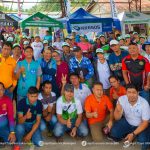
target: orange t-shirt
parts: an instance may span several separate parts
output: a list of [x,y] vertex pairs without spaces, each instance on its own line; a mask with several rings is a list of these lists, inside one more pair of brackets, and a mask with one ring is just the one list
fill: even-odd
[[116,93],[119,97],[125,95],[126,94],[126,90],[125,87],[121,86],[120,85],[119,91],[116,91],[113,86],[112,88],[111,86],[110,91],[110,99],[113,100],[113,96],[112,96],[115,91]]
[[91,113],[97,111],[98,113],[98,118],[89,118],[87,119],[89,124],[93,124],[99,122],[101,122],[105,119],[107,114],[107,110],[112,110],[113,108],[113,106],[111,102],[107,96],[105,95],[103,95],[100,101],[101,102],[98,102],[93,94],[92,94],[86,98],[85,103],[85,111]]

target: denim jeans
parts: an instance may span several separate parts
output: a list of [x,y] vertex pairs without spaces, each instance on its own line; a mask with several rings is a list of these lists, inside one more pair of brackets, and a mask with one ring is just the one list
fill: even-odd
[[1,137],[4,141],[5,142],[9,142],[8,139],[9,133],[10,135],[9,128],[8,126],[3,126],[5,127],[0,127],[0,139]]
[[[59,123],[61,122],[56,122],[58,123],[55,125],[54,131],[54,135],[57,137],[62,137],[66,131],[71,131],[71,130],[74,126],[76,124],[72,124],[72,125],[71,129],[67,128],[67,126],[63,124]],[[86,137],[88,134],[88,129],[86,125],[82,122],[78,128],[77,131],[77,135],[81,137]]]
[[[57,122],[57,118],[54,114],[51,119],[48,123],[48,129],[52,131],[53,131],[54,128]],[[41,131],[44,131],[46,128],[46,124],[47,122],[43,119],[41,119],[40,128]]]
[[[120,139],[125,138],[126,135],[133,132],[135,130],[136,130],[137,127],[135,126],[130,125],[126,120],[125,118],[121,118],[120,120],[115,122],[112,128],[110,133],[111,137],[112,137],[117,140],[122,140]],[[150,130],[149,126],[148,128],[144,130],[144,131],[137,135],[137,140],[142,146],[141,150],[147,150],[148,148],[148,144],[145,143],[148,142],[149,142],[149,134],[148,134]]]
[[[31,123],[25,123],[23,124],[18,124],[16,127],[16,133],[17,143],[21,143],[24,136],[30,132],[32,128],[33,124]],[[32,136],[32,139],[31,139],[33,143],[37,146],[41,146],[40,143],[42,141],[42,137],[40,129],[38,128],[34,133]]]
[[141,90],[140,92],[139,90],[139,95],[145,99],[146,99],[149,104],[150,104],[150,91]]

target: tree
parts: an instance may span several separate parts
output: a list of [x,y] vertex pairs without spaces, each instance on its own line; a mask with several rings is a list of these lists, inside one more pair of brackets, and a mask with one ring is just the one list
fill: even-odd
[[8,12],[13,11],[8,8],[9,7],[2,6],[0,6],[0,11],[5,12],[3,13]]
[[[27,12],[31,14],[34,13],[39,12],[37,11],[44,12],[50,12],[59,11],[57,12],[61,11],[61,3],[60,5],[61,0],[42,0],[40,1],[44,3],[39,3],[34,6],[30,9],[26,10]],[[71,2],[71,6],[74,7],[79,7],[86,6],[89,2],[90,4],[90,0],[70,0]],[[49,3],[46,3],[47,2]]]

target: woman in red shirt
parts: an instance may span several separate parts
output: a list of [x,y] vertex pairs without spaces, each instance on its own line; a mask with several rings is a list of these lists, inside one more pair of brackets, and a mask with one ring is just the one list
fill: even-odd
[[56,60],[57,65],[56,78],[56,82],[58,86],[58,87],[61,91],[62,85],[62,78],[65,77],[66,77],[67,83],[69,80],[69,76],[68,78],[69,72],[69,68],[68,64],[64,61],[62,61],[60,52],[56,50],[52,53],[52,57]]
[[123,87],[120,83],[119,79],[115,76],[110,76],[109,79],[109,81],[112,87],[110,89],[110,101],[111,99],[114,105],[115,107],[117,102],[117,101],[119,97],[125,95],[126,94],[126,90],[125,87]]

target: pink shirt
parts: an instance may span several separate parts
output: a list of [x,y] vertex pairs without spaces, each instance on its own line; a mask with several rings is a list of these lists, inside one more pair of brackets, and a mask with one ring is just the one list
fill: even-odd
[[86,42],[86,43],[81,42],[77,44],[79,45],[78,46],[81,48],[83,52],[88,52],[89,50],[90,48],[91,50],[92,46],[90,43]]

